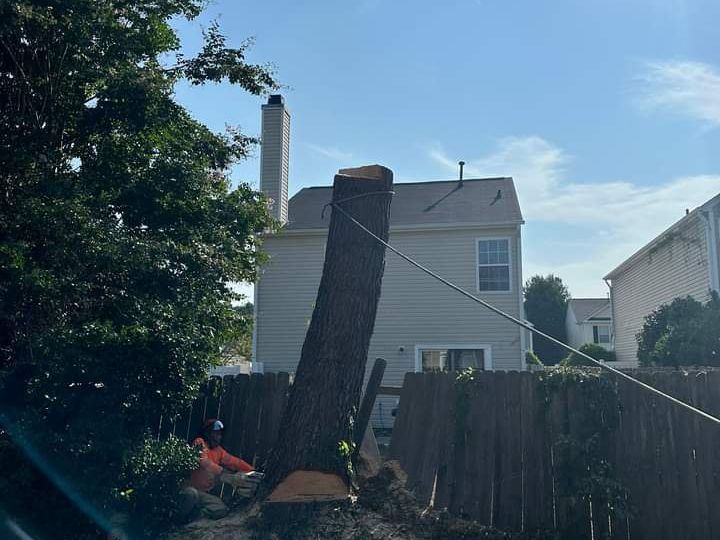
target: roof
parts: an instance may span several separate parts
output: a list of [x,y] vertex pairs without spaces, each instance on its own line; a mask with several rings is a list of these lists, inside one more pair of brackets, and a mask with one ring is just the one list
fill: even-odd
[[611,280],[631,266],[667,238],[668,234],[672,233],[684,227],[700,216],[701,212],[705,212],[715,204],[720,204],[720,193],[687,214],[681,219],[676,222],[624,261],[605,276],[604,279]]
[[569,305],[572,309],[577,321],[580,322],[587,320],[593,315],[600,311],[604,308],[609,306],[609,298],[574,298],[570,300]]
[[[451,225],[466,224],[470,225],[521,224],[523,220],[512,178],[465,179],[461,185],[458,180],[396,183],[393,188],[395,192],[391,205],[390,226],[395,227],[427,225]],[[284,228],[290,230],[323,229],[328,227],[330,219],[322,219],[321,215],[324,206],[332,199],[333,186],[303,188],[289,200],[288,221]]]

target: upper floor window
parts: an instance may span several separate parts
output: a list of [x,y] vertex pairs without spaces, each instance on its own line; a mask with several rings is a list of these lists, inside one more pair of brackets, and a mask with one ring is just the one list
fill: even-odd
[[508,239],[483,239],[478,241],[478,291],[510,291],[510,243]]

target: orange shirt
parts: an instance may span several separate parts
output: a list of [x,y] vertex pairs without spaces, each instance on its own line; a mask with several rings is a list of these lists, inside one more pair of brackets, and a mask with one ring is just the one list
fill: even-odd
[[201,446],[202,450],[200,457],[199,466],[196,470],[192,472],[190,482],[192,486],[201,491],[208,491],[214,487],[216,477],[226,469],[243,472],[250,472],[254,470],[253,467],[243,460],[228,453],[221,445],[214,448],[209,448],[204,439],[198,436],[192,443],[193,446]]

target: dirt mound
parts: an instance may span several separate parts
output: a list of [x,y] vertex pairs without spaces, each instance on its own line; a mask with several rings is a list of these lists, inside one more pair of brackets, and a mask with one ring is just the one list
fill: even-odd
[[447,512],[437,512],[421,507],[412,492],[406,488],[407,477],[396,461],[384,463],[376,475],[361,480],[358,498],[344,503],[290,504],[255,505],[237,510],[224,519],[216,521],[197,521],[175,531],[167,536],[165,540],[314,540],[318,539],[367,540],[378,538],[385,540],[412,540],[473,539],[496,540],[516,538],[511,535],[476,523],[451,517]]

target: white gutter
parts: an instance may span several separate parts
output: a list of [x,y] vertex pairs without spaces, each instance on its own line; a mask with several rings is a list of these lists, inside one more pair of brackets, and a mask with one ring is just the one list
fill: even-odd
[[706,243],[709,265],[710,285],[710,289],[720,293],[720,270],[718,267],[719,263],[718,244],[720,240],[719,232],[717,226],[718,218],[716,214],[717,208],[710,208],[707,210],[701,211],[701,215],[705,224],[705,229]]
[[258,316],[258,300],[259,276],[254,283],[253,296],[253,325],[252,336],[251,359],[251,372],[263,373],[264,370],[262,362],[258,362],[257,357],[257,338]]

